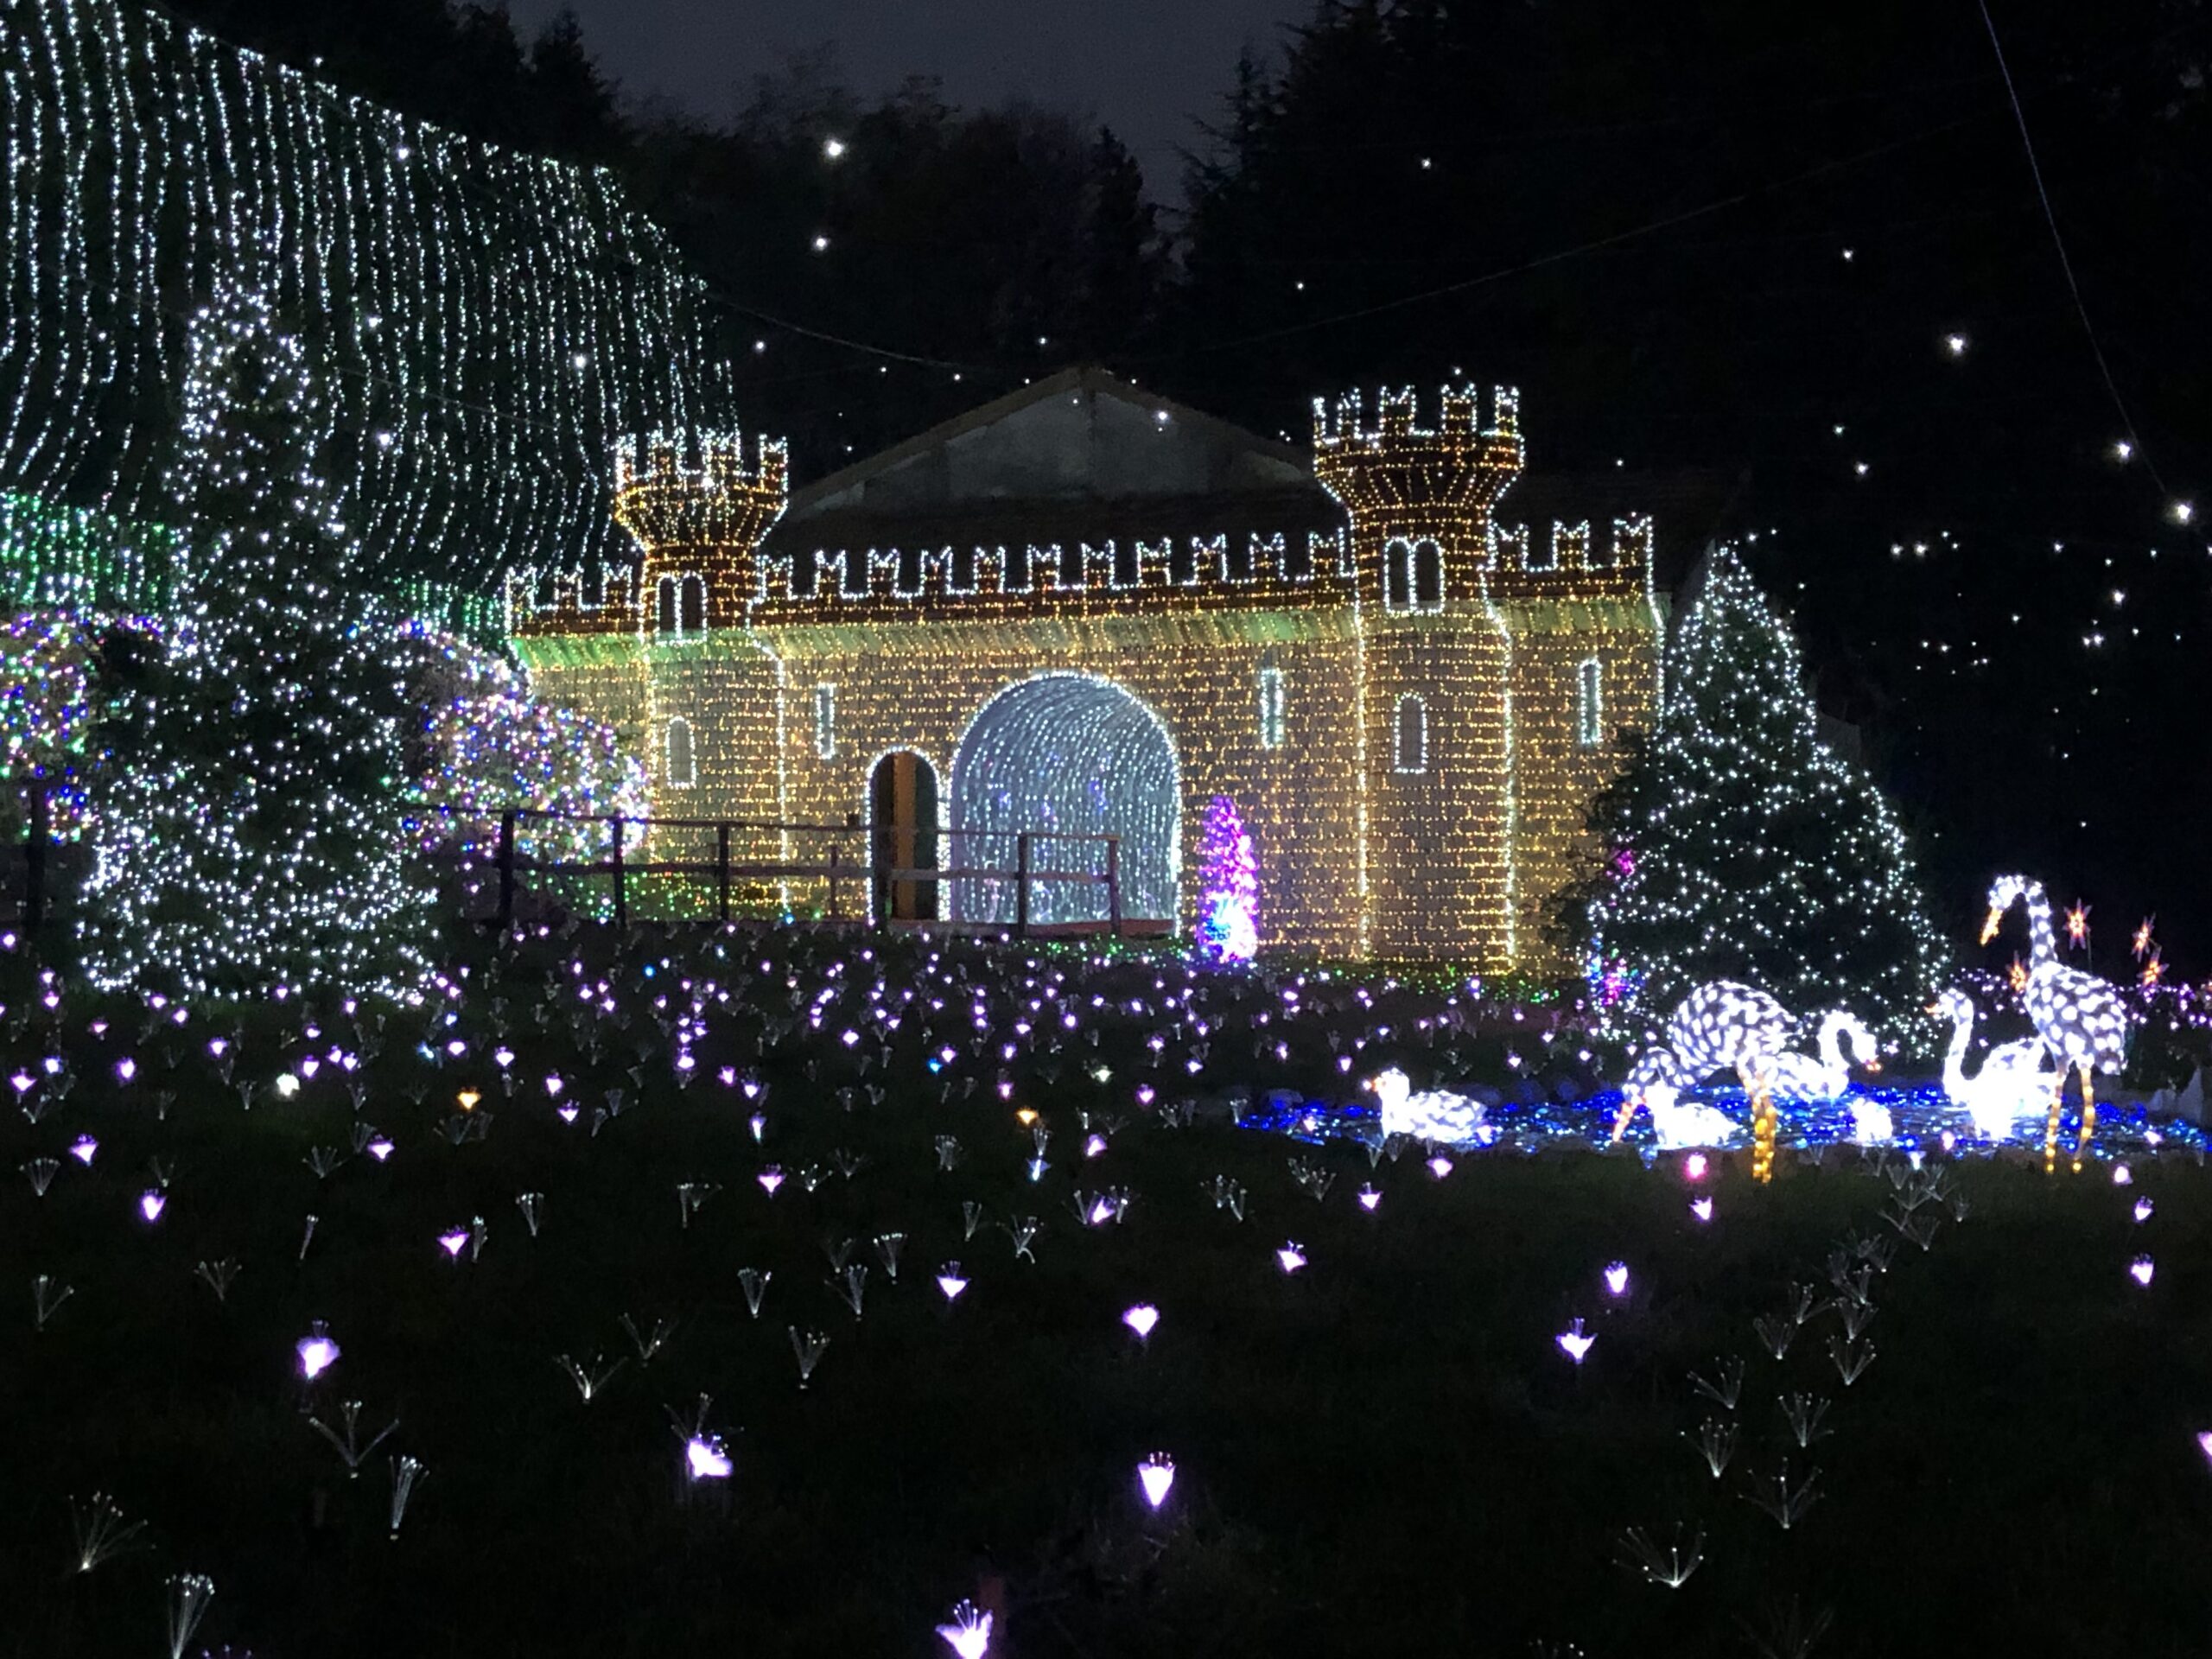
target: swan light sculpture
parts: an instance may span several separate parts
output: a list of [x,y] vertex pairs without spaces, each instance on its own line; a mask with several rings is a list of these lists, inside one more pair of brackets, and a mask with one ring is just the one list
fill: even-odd
[[2054,1084],[2063,1084],[2063,1073],[2050,1065],[2050,1054],[2038,1039],[2024,1039],[1992,1048],[1971,1077],[1965,1071],[1964,1062],[1978,1014],[1973,1001],[1961,990],[1944,991],[1929,1012],[1952,1022],[1953,1033],[1944,1058],[1943,1088],[1950,1103],[1967,1112],[1978,1135],[1993,1141],[2006,1140],[2018,1122],[2048,1103]]

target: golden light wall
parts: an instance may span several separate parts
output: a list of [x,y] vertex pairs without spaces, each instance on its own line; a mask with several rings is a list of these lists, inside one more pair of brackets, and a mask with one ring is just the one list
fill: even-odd
[[[838,824],[868,817],[871,769],[892,750],[917,752],[937,774],[941,823],[950,826],[962,740],[980,712],[1007,688],[1040,675],[1080,674],[1111,683],[1155,715],[1174,751],[1183,855],[1179,928],[1193,925],[1198,830],[1213,795],[1235,800],[1260,855],[1262,944],[1335,954],[1459,959],[1483,969],[1567,967],[1546,949],[1549,897],[1573,872],[1589,798],[1618,766],[1617,734],[1650,718],[1656,691],[1659,620],[1649,593],[1649,521],[1518,531],[1493,524],[1493,511],[1522,466],[1516,397],[1497,389],[1485,425],[1472,387],[1446,390],[1433,428],[1420,427],[1411,392],[1384,393],[1368,427],[1357,398],[1317,407],[1315,473],[1349,515],[1349,536],[1262,528],[1005,548],[830,549],[762,556],[757,543],[782,504],[781,452],[768,445],[748,472],[732,438],[686,470],[668,442],[623,461],[620,513],[646,548],[639,574],[703,571],[713,584],[706,629],[696,637],[664,632],[652,580],[631,579],[626,631],[575,603],[573,582],[544,609],[517,608],[517,642],[548,697],[584,708],[635,737],[655,779],[655,816]],[[740,836],[741,856],[819,861],[827,839]],[[827,901],[822,882],[798,879],[739,895],[813,912]],[[666,772],[670,721],[687,721],[696,781],[677,788]],[[984,847],[944,845],[940,857],[971,865],[994,860]],[[857,868],[869,850],[858,832],[837,839]],[[843,895],[849,916],[868,899],[858,880]]]

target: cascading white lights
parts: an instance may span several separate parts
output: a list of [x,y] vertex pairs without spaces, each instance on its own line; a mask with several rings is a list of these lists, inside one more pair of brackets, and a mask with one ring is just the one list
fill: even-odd
[[0,0],[0,105],[7,179],[0,236],[0,485],[136,518],[157,518],[175,421],[167,391],[180,378],[190,315],[224,284],[264,296],[283,327],[307,340],[330,387],[321,445],[337,512],[379,575],[415,570],[479,584],[508,564],[565,567],[627,549],[610,521],[608,459],[615,436],[658,425],[728,425],[734,411],[726,367],[710,346],[709,302],[659,229],[630,207],[611,174],[499,149],[404,118],[125,0]]

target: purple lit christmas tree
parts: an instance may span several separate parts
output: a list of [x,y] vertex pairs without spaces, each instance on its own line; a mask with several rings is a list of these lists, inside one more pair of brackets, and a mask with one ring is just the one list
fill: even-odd
[[1221,962],[1247,962],[1257,953],[1258,939],[1259,888],[1256,861],[1250,837],[1232,798],[1217,795],[1211,800],[1203,823],[1199,855],[1198,949],[1203,957]]

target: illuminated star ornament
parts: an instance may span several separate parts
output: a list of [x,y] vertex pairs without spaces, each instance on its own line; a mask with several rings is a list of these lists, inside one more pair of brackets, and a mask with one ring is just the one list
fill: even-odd
[[2089,939],[2089,925],[2088,919],[2090,906],[2077,899],[2076,904],[2065,913],[2066,938],[2069,948],[2087,949]]
[[2133,936],[2132,949],[2136,961],[2140,962],[2153,952],[2155,947],[2153,936],[2155,918],[2153,915],[2145,917]]

